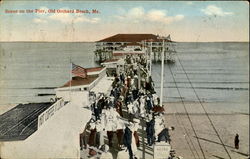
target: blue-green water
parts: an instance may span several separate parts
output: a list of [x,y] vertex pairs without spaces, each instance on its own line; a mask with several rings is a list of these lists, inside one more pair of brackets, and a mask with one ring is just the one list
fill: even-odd
[[[178,93],[172,76],[169,69],[171,68],[184,101],[197,101],[195,94],[178,60],[179,58],[193,85],[200,98],[206,102],[242,103],[242,111],[248,111],[249,87],[249,43],[178,43],[176,49],[178,53],[175,65],[165,65],[164,97],[164,101],[169,102],[176,102],[180,101],[180,97]],[[49,88],[45,89],[40,89],[46,87],[57,87],[63,85],[70,77],[70,58],[75,63],[84,67],[92,67],[97,65],[94,61],[94,55],[95,43],[59,43],[15,42],[5,43],[0,43],[0,105],[15,103],[40,102],[49,100],[52,96],[38,96],[38,94],[53,94],[54,90]],[[152,70],[153,78],[155,82],[157,92],[159,92],[161,67],[160,63],[155,63]]]

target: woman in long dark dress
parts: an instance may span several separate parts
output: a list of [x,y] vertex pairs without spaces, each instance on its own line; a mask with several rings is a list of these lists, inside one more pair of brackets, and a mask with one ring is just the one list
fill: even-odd
[[238,149],[239,149],[239,135],[237,133],[234,140],[235,148]]

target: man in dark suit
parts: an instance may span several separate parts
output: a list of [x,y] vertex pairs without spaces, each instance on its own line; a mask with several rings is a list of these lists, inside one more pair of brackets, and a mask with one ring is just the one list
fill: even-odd
[[154,142],[154,134],[155,132],[154,127],[155,123],[153,118],[151,117],[153,116],[149,116],[149,118],[147,122],[146,123],[146,130],[147,138],[147,142],[149,146],[153,146],[152,145]]
[[127,148],[129,152],[130,159],[133,159],[133,154],[131,145],[132,141],[132,132],[128,127],[127,125],[124,132],[123,141],[123,143]]

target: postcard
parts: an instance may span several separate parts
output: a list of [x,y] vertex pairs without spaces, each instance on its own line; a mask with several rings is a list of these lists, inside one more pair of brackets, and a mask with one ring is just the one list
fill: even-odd
[[0,0],[0,158],[6,159],[49,158],[96,158],[123,159],[127,158],[166,159],[186,158],[190,159],[225,158],[249,158],[249,1],[67,1],[22,1]]

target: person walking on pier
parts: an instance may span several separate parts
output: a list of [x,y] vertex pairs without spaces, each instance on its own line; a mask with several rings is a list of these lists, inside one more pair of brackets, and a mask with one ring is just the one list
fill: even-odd
[[145,116],[146,111],[145,108],[145,96],[141,95],[140,100],[139,98],[140,104],[140,116],[144,118]]
[[146,112],[149,113],[153,106],[152,98],[151,95],[147,95],[146,100]]
[[158,141],[158,136],[159,134],[165,127],[164,121],[162,113],[156,113],[156,116],[155,114],[154,119],[155,123],[153,124],[155,124],[154,127],[155,132],[154,136],[157,141]]
[[170,127],[168,128],[164,128],[158,135],[158,142],[162,142],[162,141],[170,143],[171,141],[169,133],[169,131],[173,131],[174,129],[174,127]]
[[153,101],[153,105],[156,106],[160,104],[159,102],[159,98],[155,92],[154,94],[152,94]]
[[100,115],[101,111],[100,113],[101,110],[99,106],[98,108],[98,102],[96,101],[93,105],[94,114],[95,118],[95,120],[99,120],[100,119]]
[[131,85],[131,78],[132,77],[128,76],[126,81],[126,85],[129,89]]
[[235,149],[239,149],[239,143],[240,139],[239,141],[239,135],[237,133],[234,140]]
[[138,78],[137,74],[135,74],[134,79],[134,85],[136,90],[137,90],[139,89],[138,85],[139,86],[138,84],[139,80],[138,82]]
[[95,146],[96,134],[96,125],[94,120],[92,118],[89,125],[90,125],[90,133],[88,143],[89,146]]
[[151,114],[149,114],[146,122],[146,129],[147,139],[147,143],[149,146],[153,146],[152,145],[154,142],[154,131],[155,133],[154,128],[155,122],[154,124],[154,119],[153,119]]
[[92,120],[91,120],[87,122],[85,126],[84,130],[80,135],[80,148],[81,150],[86,149],[87,149],[87,130],[90,126],[90,122],[92,122]]
[[120,79],[123,84],[125,83],[125,77],[123,73],[121,71],[120,75]]
[[134,133],[133,133],[135,141],[136,146],[139,147],[140,145],[139,139],[139,135],[138,135],[137,131],[139,127],[140,120],[135,118],[133,120],[134,126],[133,127]]
[[133,155],[132,148],[131,143],[132,145],[132,132],[128,126],[127,125],[124,132],[123,143],[126,148],[127,146],[127,151],[128,149],[130,159],[133,159]]
[[122,108],[122,99],[121,95],[117,101],[116,100],[115,106],[116,110],[119,114],[122,118],[123,117]]
[[117,128],[116,133],[118,142],[118,146],[120,150],[122,147],[123,142],[123,138],[124,132],[123,131],[125,127],[124,122],[122,119],[119,118],[115,121],[117,121]]
[[131,91],[129,91],[126,96],[125,103],[127,106],[130,102],[131,103],[134,101],[133,96]]
[[116,86],[113,90],[113,95],[114,99],[113,102],[115,103],[118,99],[120,95],[120,89],[117,87]]
[[126,95],[128,90],[128,87],[124,84],[122,84],[121,89],[121,96],[125,97],[123,98],[126,99]]
[[133,117],[139,118],[139,103],[136,99],[132,104],[133,105],[132,108],[132,114],[135,116]]
[[105,130],[106,128],[109,143],[109,147],[112,147],[112,144],[113,136],[116,131],[117,126],[115,121],[119,119],[117,118],[121,116],[112,108],[111,107],[108,111],[107,109],[106,116],[106,125]]
[[96,123],[96,145],[94,145],[98,148],[102,145],[104,144],[104,130],[103,132],[104,128],[104,127],[102,123],[101,124],[101,120],[97,120]]
[[128,116],[129,119],[132,119],[133,117],[133,103],[131,102],[129,102],[127,106]]
[[132,89],[132,93],[133,99],[137,99],[138,97],[139,90],[135,88],[137,87],[133,86]]

